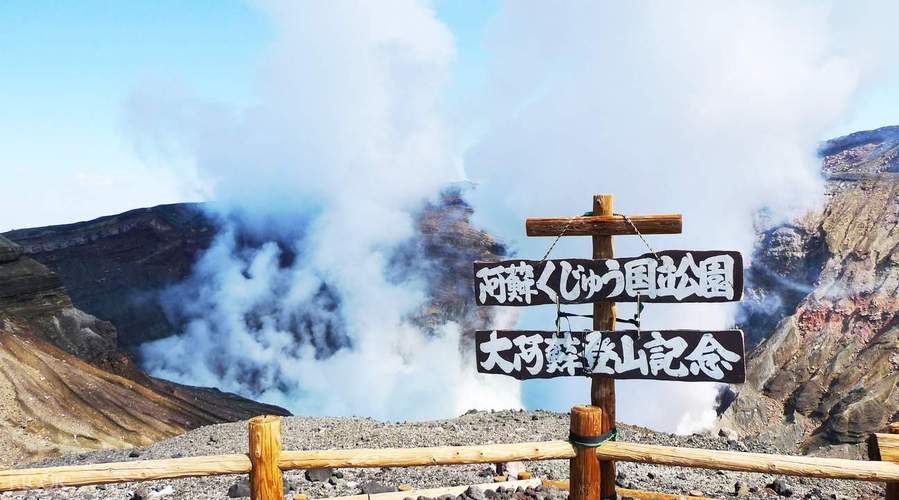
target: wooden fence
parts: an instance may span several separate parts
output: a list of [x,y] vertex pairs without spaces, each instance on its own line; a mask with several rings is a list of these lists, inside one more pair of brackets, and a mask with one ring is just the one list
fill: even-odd
[[[554,441],[488,445],[412,448],[281,451],[280,418],[268,416],[253,418],[249,424],[249,453],[71,466],[0,471],[0,492],[56,487],[75,486],[233,474],[249,474],[252,500],[280,500],[284,498],[282,471],[333,467],[340,468],[395,467],[468,464],[561,459],[570,459],[570,494],[572,500],[598,500],[600,489],[600,462],[620,461],[797,476],[899,483],[899,463],[888,461],[894,451],[885,451],[881,461],[869,461],[763,454],[661,446],[614,441],[591,445],[583,442],[599,438],[603,416],[600,408],[592,406],[575,406],[571,413],[571,435],[578,438],[571,441]],[[878,442],[883,450],[895,450],[899,440],[899,435],[877,434]],[[887,489],[895,493],[895,485]],[[899,434],[899,427],[892,428]]]

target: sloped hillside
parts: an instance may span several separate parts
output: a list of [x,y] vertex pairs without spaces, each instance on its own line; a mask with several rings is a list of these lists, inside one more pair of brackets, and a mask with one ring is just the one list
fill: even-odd
[[783,442],[797,442],[812,450],[831,444],[830,453],[860,453],[859,443],[899,414],[899,235],[899,126],[868,132],[861,132],[827,142],[821,149],[827,181],[827,204],[821,212],[762,233],[753,269],[754,288],[750,292],[746,327],[752,339],[765,339],[754,351],[749,360],[747,385],[737,387],[738,397],[725,413],[721,425],[734,427],[746,434],[762,434]]
[[242,419],[265,413],[287,414],[284,410],[213,390],[181,386],[150,378],[143,374],[128,356],[116,348],[116,330],[112,325],[75,308],[56,274],[23,254],[21,247],[0,236],[0,466],[74,450],[145,445],[199,426]]

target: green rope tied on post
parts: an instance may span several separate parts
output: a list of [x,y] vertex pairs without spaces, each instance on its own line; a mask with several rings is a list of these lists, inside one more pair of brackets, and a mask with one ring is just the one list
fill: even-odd
[[579,436],[573,433],[569,433],[569,442],[577,446],[588,448],[596,448],[600,447],[609,441],[615,441],[618,436],[618,432],[617,428],[613,428],[599,436],[593,437]]

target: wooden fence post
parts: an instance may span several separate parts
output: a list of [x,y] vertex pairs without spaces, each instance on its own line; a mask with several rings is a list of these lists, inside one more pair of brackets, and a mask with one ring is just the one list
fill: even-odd
[[[599,500],[601,487],[600,468],[596,453],[596,448],[581,446],[574,444],[576,456],[570,460],[570,500]],[[573,436],[585,438],[593,438],[601,436],[602,432],[603,411],[599,407],[582,405],[572,407],[570,417],[570,432]]]
[[[606,432],[615,426],[615,412],[616,402],[614,381],[611,377],[593,375],[591,385],[591,405],[601,408],[602,412],[602,432]],[[593,310],[593,330],[615,330],[616,308],[615,303],[595,303]],[[614,461],[602,461],[600,465],[601,481],[601,498],[616,498],[615,485],[616,475]],[[592,236],[594,259],[614,258],[612,236]],[[613,195],[609,194],[593,196],[593,215],[613,215]]]
[[281,451],[281,426],[280,417],[274,416],[260,416],[252,418],[249,422],[249,455],[252,466],[250,473],[250,484],[251,500],[283,500],[284,496],[282,472],[279,466],[279,462]]
[[[886,485],[886,500],[899,500],[899,482],[888,482]],[[889,428],[889,432],[893,434],[899,434],[899,422],[890,424]]]

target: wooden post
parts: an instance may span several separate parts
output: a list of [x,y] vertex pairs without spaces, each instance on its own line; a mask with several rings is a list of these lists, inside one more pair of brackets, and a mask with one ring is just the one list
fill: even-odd
[[[598,407],[602,410],[602,423],[601,432],[606,432],[615,426],[615,409],[616,405],[614,380],[609,377],[594,375],[591,382],[591,405]],[[596,303],[593,309],[593,330],[615,330],[616,307],[614,303]],[[615,486],[616,475],[614,461],[601,461],[600,466],[600,494],[603,499],[616,497]],[[594,259],[614,258],[612,236],[592,236],[593,254]],[[597,216],[613,216],[613,196],[609,194],[593,196],[593,214]]]
[[274,416],[259,416],[249,420],[249,454],[251,463],[250,482],[251,500],[283,500],[284,496],[282,472],[279,466],[281,451],[281,432],[280,417]]
[[[888,482],[886,485],[886,500],[899,500],[899,482]],[[895,434],[899,434],[899,423],[892,423],[889,427],[890,433]]]
[[[596,448],[590,447],[584,447],[574,444],[576,456],[570,460],[570,500],[600,500],[600,469],[596,454]],[[593,406],[575,406],[571,409],[570,420],[570,431],[572,435],[588,438],[599,437],[602,433],[601,429],[603,418],[603,412],[600,408]]]

